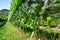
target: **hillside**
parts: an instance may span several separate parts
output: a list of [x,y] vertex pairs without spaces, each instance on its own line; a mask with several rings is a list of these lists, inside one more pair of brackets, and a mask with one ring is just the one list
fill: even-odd
[[7,20],[9,11],[8,9],[3,9],[1,10],[0,11],[0,26],[3,26]]
[[0,18],[7,19],[7,18],[9,11],[8,9],[3,9],[1,10],[0,11]]

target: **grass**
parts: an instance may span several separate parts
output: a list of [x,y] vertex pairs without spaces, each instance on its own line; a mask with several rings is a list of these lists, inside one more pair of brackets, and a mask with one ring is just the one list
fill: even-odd
[[19,36],[20,36],[19,30],[13,26],[10,22],[7,22],[4,26],[0,27],[0,40],[20,40]]
[[[23,32],[25,31],[23,29],[19,31],[18,29],[9,22],[7,22],[4,26],[0,27],[0,40],[29,40],[30,36],[29,38],[30,33]],[[33,36],[35,37],[31,38],[31,40],[36,40],[36,36]]]

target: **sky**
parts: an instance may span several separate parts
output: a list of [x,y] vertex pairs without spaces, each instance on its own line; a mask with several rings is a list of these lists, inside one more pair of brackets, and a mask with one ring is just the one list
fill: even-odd
[[10,0],[0,0],[0,10],[3,9],[10,9]]

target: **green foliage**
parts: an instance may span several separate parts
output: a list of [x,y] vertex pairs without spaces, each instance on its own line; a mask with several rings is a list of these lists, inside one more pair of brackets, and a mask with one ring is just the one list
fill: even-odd
[[[27,0],[25,1],[23,0],[21,1],[21,0],[18,2],[18,0],[17,1],[12,0],[11,4],[10,13],[9,14],[10,15],[8,19],[10,20],[11,23],[15,24],[15,25],[23,27],[23,28],[29,28],[35,30],[36,24],[37,24],[37,21],[39,18],[42,19],[42,21],[40,20],[41,22],[39,26],[41,26],[41,25],[52,26],[52,23],[54,26],[55,24],[53,24],[52,20],[53,22],[54,16],[56,17],[54,13],[57,13],[56,10],[58,11],[58,9],[60,9],[59,5],[60,5],[60,3],[59,0],[58,1],[52,0],[49,5],[45,5],[45,10],[47,11],[45,12],[41,10],[44,5],[44,0],[41,0],[41,2],[39,3],[37,1],[36,2],[30,1]],[[33,3],[29,4],[29,2],[33,2]],[[53,18],[52,15],[53,15]],[[50,11],[52,11],[50,12]],[[53,14],[54,14],[54,15]],[[56,19],[56,18],[55,18]],[[12,19],[12,20],[11,20]],[[56,21],[56,20],[55,21]]]
[[1,11],[0,9],[0,27],[4,25],[6,23],[8,16],[8,12],[10,11],[6,9],[2,9]]
[[[54,27],[57,26],[60,22],[59,21],[60,19],[59,18],[60,16],[58,16],[60,13],[59,13],[60,11],[59,10],[60,10],[60,3],[59,0],[56,1],[56,0],[51,0],[51,2],[49,3],[49,5],[44,5],[44,0],[41,0],[39,3],[36,1],[35,3],[34,1],[29,1],[27,0],[25,1],[23,0],[22,1],[21,0],[18,2],[18,0],[15,1],[14,0],[12,0],[12,3],[11,3],[11,9],[10,9],[9,17],[8,17],[8,21],[10,21],[12,24],[17,25],[18,27],[22,27],[24,29],[28,31],[30,31],[30,30],[35,31],[35,32],[38,31],[39,29],[36,28],[37,26],[36,26],[38,22],[39,22],[38,19],[40,18],[42,20],[40,20],[40,24],[38,25],[38,28],[40,27],[46,26],[46,29],[49,28],[48,30],[46,30],[44,29],[42,30],[43,33],[46,33],[47,35],[53,35],[53,32],[51,32],[52,30],[51,31],[49,27],[55,26]],[[42,10],[42,7],[44,6],[44,8],[45,10]],[[58,18],[58,20],[56,20]],[[57,14],[58,13],[58,15]],[[11,19],[13,19],[11,20]],[[38,21],[38,22],[37,21]],[[58,23],[57,23],[58,22]],[[47,27],[48,26],[48,27]],[[42,28],[41,29],[42,29]],[[47,34],[48,33],[48,34]]]
[[[12,8],[11,6],[12,10],[9,11],[12,12],[12,13],[9,14],[11,14],[10,17],[12,15],[11,19],[13,20],[9,20],[13,23],[18,24],[18,25],[24,27],[22,28],[27,28],[25,27],[33,29],[33,31],[36,25],[36,23],[40,15],[39,14],[40,9],[38,9],[44,5],[39,5],[42,3],[33,3],[29,6],[28,2],[26,1],[22,3],[21,4],[20,6],[19,4],[18,8],[17,6],[18,4],[13,8],[13,7]],[[13,14],[13,9],[16,12],[14,13]],[[18,9],[14,9],[15,8],[16,6],[17,8]],[[11,5],[12,6],[13,6],[13,4]],[[42,2],[43,2],[43,1],[42,0]]]
[[9,14],[8,21],[9,21],[11,17],[12,19],[13,14],[18,10],[19,10],[19,6],[21,2],[21,0],[12,0],[11,3],[10,13]]
[[[14,24],[16,26],[20,27],[26,30],[26,32],[29,31],[31,32],[33,31],[37,32],[38,30],[41,29],[44,34],[46,34],[48,37],[52,35],[52,36],[55,36],[55,33],[59,33],[59,31],[55,32],[52,31],[51,28],[49,27],[54,26],[54,27],[57,26],[58,24],[60,24],[60,11],[59,11],[60,10],[60,0],[52,0],[50,1],[49,5],[44,5],[44,0],[39,0],[38,1],[36,0],[36,1],[30,0],[28,1],[28,0],[13,0],[11,2],[10,12],[6,10],[6,11],[3,10],[3,11],[0,11],[0,14],[1,16],[0,16],[0,26],[3,25],[0,29],[1,32],[0,32],[1,35],[0,35],[1,40],[19,40],[19,37],[16,36],[16,34],[14,34],[15,31],[17,31],[13,29],[14,26],[12,24]],[[43,5],[45,9],[45,11],[44,10],[42,10]],[[8,37],[5,37],[6,35],[5,34],[9,34],[9,35],[7,35]],[[46,26],[46,28],[43,28],[43,26]],[[9,17],[8,17],[8,12],[9,12]],[[8,17],[8,21],[7,21],[7,17]],[[39,18],[41,19],[38,21]],[[41,23],[38,25],[39,22]],[[37,28],[37,25],[38,25],[38,28]],[[35,40],[32,38],[32,40]],[[47,26],[49,26],[48,28]],[[30,34],[28,34],[30,36]],[[23,36],[25,36],[24,34]],[[12,22],[10,23],[10,22]],[[11,23],[13,23],[11,24]],[[38,28],[40,28],[38,29]],[[6,22],[7,22],[7,23]],[[5,23],[6,23],[6,24]],[[20,35],[19,35],[20,36]]]

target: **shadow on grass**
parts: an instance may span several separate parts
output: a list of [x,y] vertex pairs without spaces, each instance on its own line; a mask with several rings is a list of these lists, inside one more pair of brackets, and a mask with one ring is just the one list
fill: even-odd
[[7,19],[0,19],[0,27],[4,26],[7,21]]

